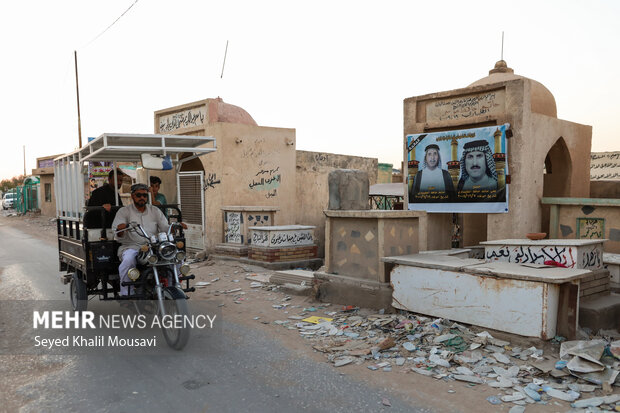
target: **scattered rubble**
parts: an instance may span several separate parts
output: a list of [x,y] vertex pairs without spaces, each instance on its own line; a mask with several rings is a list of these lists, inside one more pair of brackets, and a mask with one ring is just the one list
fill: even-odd
[[[490,404],[507,407],[510,413],[524,412],[529,404],[553,404],[574,412],[603,411],[620,411],[620,374],[620,336],[614,332],[606,332],[602,337],[589,337],[582,331],[580,336],[589,340],[569,341],[562,337],[556,337],[543,348],[514,345],[476,327],[470,327],[444,319],[428,317],[410,313],[390,314],[380,311],[376,314],[368,314],[354,306],[337,307],[324,302],[304,306],[291,304],[291,295],[270,298],[272,309],[280,314],[272,324],[280,327],[296,331],[317,351],[325,354],[327,360],[337,368],[353,365],[364,366],[372,371],[417,374],[449,382],[457,382],[466,387],[487,386],[495,392],[486,399]],[[271,283],[269,274],[248,272],[243,275],[249,282],[249,295],[252,291],[283,292],[282,286]],[[241,287],[211,291],[215,295],[231,296],[237,305],[247,299]],[[220,278],[210,272],[208,280],[204,285],[214,287]],[[262,317],[253,317],[260,323],[271,324]]]
[[[486,400],[493,405],[509,404],[511,413],[523,412],[527,404],[553,404],[566,407],[570,404],[574,410],[596,408],[620,412],[620,394],[615,394],[611,386],[620,386],[620,342],[600,337],[591,340],[567,341],[561,337],[556,337],[551,344],[560,347],[559,354],[543,354],[543,350],[535,347],[522,348],[494,337],[486,331],[476,333],[468,327],[445,319],[437,319],[406,313],[395,315],[379,314],[361,315],[358,308],[349,306],[333,311],[328,303],[299,309],[297,316],[290,316],[286,323],[275,322],[289,329],[297,329],[301,336],[310,341],[314,349],[325,354],[328,361],[339,367],[353,364],[362,365],[373,371],[407,371],[445,381],[457,380],[469,386],[484,385],[494,388],[499,392]],[[274,310],[286,308],[287,303],[273,305]],[[309,314],[318,314],[322,310],[326,317]]]

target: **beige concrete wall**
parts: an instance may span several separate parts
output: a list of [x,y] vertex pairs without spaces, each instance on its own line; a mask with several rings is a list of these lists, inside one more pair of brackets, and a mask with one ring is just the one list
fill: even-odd
[[[32,175],[39,176],[40,180],[38,199],[39,199],[39,208],[43,216],[56,217],[56,202],[54,186],[54,170],[53,166],[45,166],[43,165],[61,155],[57,155],[51,155],[37,158],[36,163],[37,167],[32,170]],[[51,202],[45,202],[45,185],[46,183],[51,185]]]
[[465,247],[479,245],[480,242],[487,240],[487,214],[475,214],[463,214],[463,225],[461,233],[462,237],[462,245]]
[[[50,175],[40,175],[40,184],[39,188],[40,192],[40,198],[41,202],[39,206],[41,211],[41,214],[45,216],[54,217],[56,216],[56,207],[55,198],[54,181],[54,174]],[[46,202],[45,197],[45,184],[49,184],[51,187],[51,193],[52,197],[50,202]]]
[[319,248],[319,257],[324,257],[325,251],[325,218],[323,211],[327,209],[329,200],[328,175],[331,171],[338,169],[358,169],[368,172],[370,186],[377,182],[378,159],[326,153],[303,151],[297,150],[296,155],[296,172],[297,176],[296,205],[296,211],[295,224],[316,226],[315,235]]
[[620,253],[620,206],[591,206],[590,213],[586,215],[582,209],[584,205],[559,205],[559,221],[560,229],[558,232],[558,238],[565,239],[573,239],[577,238],[577,218],[585,218],[589,219],[604,218],[604,238],[609,239],[604,244],[604,251],[612,253]]
[[[522,166],[525,170],[525,177],[529,176],[536,181],[537,185],[533,188],[535,195],[529,194],[531,201],[537,208],[531,208],[536,212],[539,222],[525,229],[524,234],[528,232],[549,232],[549,207],[540,205],[540,200],[543,196],[548,197],[561,197],[588,198],[590,191],[590,157],[585,155],[590,153],[592,127],[536,114],[530,114],[528,123],[531,127],[531,133],[534,137],[532,145],[524,148],[524,161]],[[552,161],[552,173],[544,174],[545,158],[548,154]],[[537,177],[542,177],[543,183],[542,188],[538,185]],[[562,164],[564,157],[571,167]],[[557,141],[562,142],[556,146]]]
[[[223,217],[220,207],[233,205],[252,206],[272,206],[281,208],[275,215],[275,225],[295,224],[297,202],[296,199],[295,130],[236,124],[218,123],[206,127],[205,134],[217,138],[217,151],[200,158],[204,169],[206,178],[218,183],[211,186],[205,185],[206,220],[207,242],[208,248],[212,248],[215,244],[223,242],[223,231],[222,227]],[[265,182],[273,179],[271,183]]]
[[451,238],[453,229],[452,220],[452,214],[440,213],[429,213],[426,218],[421,218],[422,225],[426,225],[426,230],[422,234],[422,241],[420,247],[420,251],[431,250],[441,250],[451,248]]
[[[258,126],[251,124],[221,122],[218,118],[217,103],[212,98],[165,109],[155,112],[155,132],[185,135],[212,136],[216,139],[217,151],[201,156],[198,161],[188,162],[181,170],[204,170],[205,220],[206,246],[209,251],[217,244],[223,242],[223,213],[220,207],[237,205],[246,206],[272,206],[280,208],[275,217],[275,224],[290,224],[295,223],[296,214],[295,129],[290,129]],[[176,184],[172,173],[158,173],[162,181],[162,191],[167,197],[173,193],[176,202]],[[172,124],[179,119],[189,120],[176,129],[164,131],[159,129],[162,124]],[[171,115],[183,114],[175,121]]]
[[590,181],[590,198],[609,198],[620,199],[620,181]]

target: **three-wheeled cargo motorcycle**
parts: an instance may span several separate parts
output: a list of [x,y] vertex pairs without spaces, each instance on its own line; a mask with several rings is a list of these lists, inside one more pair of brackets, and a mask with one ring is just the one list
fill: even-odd
[[[70,285],[70,298],[73,311],[85,311],[89,300],[97,296],[102,300],[132,300],[131,303],[152,304],[159,315],[188,315],[187,294],[195,290],[189,284],[194,278],[186,261],[186,247],[182,223],[181,204],[158,205],[168,217],[170,226],[168,231],[150,235],[139,223],[131,222],[124,231],[132,231],[144,240],[137,257],[137,266],[128,271],[129,281],[123,281],[122,285],[128,287],[130,295],[120,296],[119,260],[117,254],[120,243],[116,240],[118,231],[111,227],[115,214],[120,208],[116,192],[116,204],[107,211],[101,206],[85,207],[89,165],[106,165],[113,168],[115,183],[118,165],[142,165],[148,178],[150,170],[172,170],[179,171],[183,163],[215,150],[215,138],[198,136],[116,134],[103,134],[75,152],[63,155],[55,159],[54,163],[59,262],[62,283]],[[179,351],[185,346],[189,338],[189,329],[162,326],[163,334],[169,346]]]

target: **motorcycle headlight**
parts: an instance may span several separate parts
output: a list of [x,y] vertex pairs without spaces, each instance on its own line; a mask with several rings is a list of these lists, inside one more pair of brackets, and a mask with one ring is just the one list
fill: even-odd
[[156,264],[158,260],[157,256],[153,254],[151,254],[147,257],[147,261],[151,264]]
[[187,264],[183,264],[182,266],[181,264],[180,271],[183,276],[184,274],[184,276],[189,274],[190,270],[190,266]]
[[178,261],[182,261],[184,260],[186,256],[184,252],[182,251],[178,251],[176,254],[176,258]]
[[132,268],[128,270],[128,278],[132,281],[136,281],[140,276],[140,271],[136,268]]
[[167,260],[172,260],[175,256],[177,251],[176,247],[173,243],[169,242],[163,242],[159,247],[158,251],[160,256],[164,259]]

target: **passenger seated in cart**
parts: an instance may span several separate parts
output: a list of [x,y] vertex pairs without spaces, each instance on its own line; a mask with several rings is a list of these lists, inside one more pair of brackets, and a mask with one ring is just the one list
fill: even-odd
[[[106,211],[110,213],[112,205],[116,205],[115,200],[115,193],[121,189],[123,177],[126,176],[120,169],[117,169],[116,186],[116,190],[115,192],[114,178],[114,170],[111,170],[108,175],[108,183],[94,190],[92,193],[87,206],[103,206]],[[118,205],[123,206],[120,195],[118,193]]]
[[[165,195],[159,192],[160,186],[162,181],[159,177],[155,176],[150,176],[149,181],[150,179],[150,184],[149,191],[151,194],[152,204],[157,206],[166,205],[168,203]],[[168,218],[167,210],[163,210],[165,216]]]
[[[148,234],[156,234],[162,232],[167,232],[169,228],[169,224],[166,218],[159,208],[148,204],[148,186],[140,183],[132,185],[131,190],[131,194],[132,204],[119,209],[111,226],[117,231],[127,228],[131,222],[135,222],[141,225]],[[119,266],[119,274],[121,285],[120,290],[120,295],[125,296],[129,295],[129,287],[121,284],[131,280],[128,277],[128,271],[136,266],[136,259],[140,247],[145,243],[144,238],[137,234],[130,231],[125,231],[117,234],[118,240],[121,244],[118,250],[118,256],[121,262]],[[187,227],[184,223],[180,223],[185,230]]]
[[150,185],[149,192],[151,192],[152,200],[152,204],[157,206],[160,205],[166,205],[167,201],[165,195],[159,192],[161,183],[162,182],[160,178],[156,176],[150,176]]

